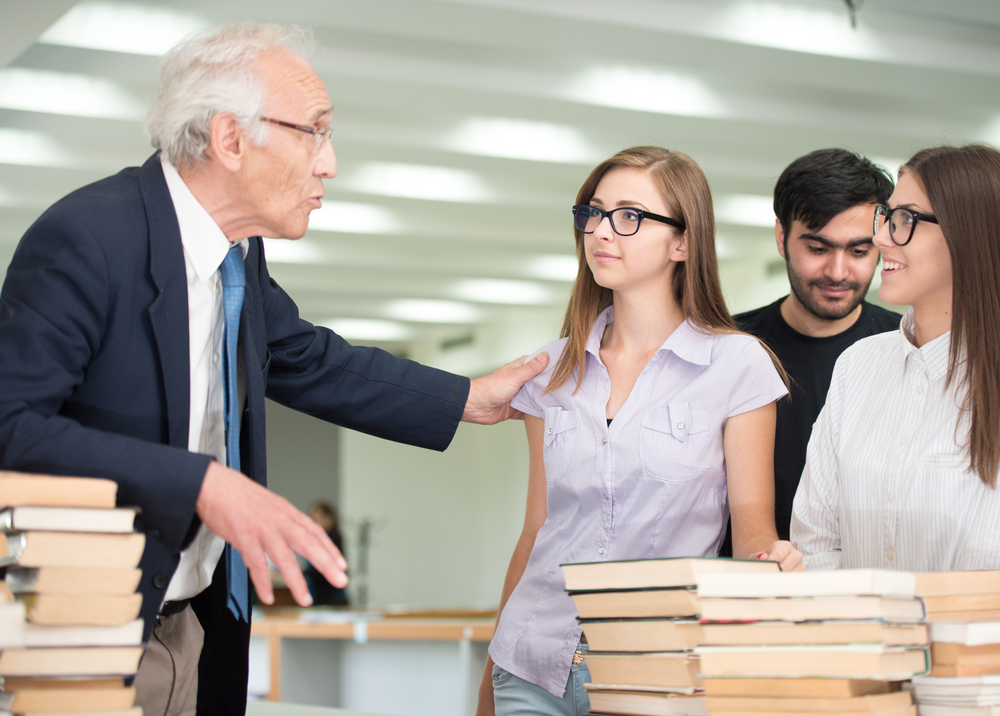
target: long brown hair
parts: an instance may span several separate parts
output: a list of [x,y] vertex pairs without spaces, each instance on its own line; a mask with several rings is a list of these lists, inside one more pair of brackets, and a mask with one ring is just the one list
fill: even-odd
[[[673,264],[672,293],[684,316],[706,333],[740,333],[726,306],[722,292],[715,246],[715,230],[713,204],[708,182],[701,168],[686,154],[653,146],[640,146],[623,150],[598,165],[587,178],[577,195],[576,204],[589,205],[602,178],[611,170],[624,167],[643,170],[656,185],[666,205],[668,215],[685,224],[687,235],[687,260]],[[546,390],[551,391],[563,386],[575,372],[578,389],[583,377],[586,359],[586,343],[597,316],[613,303],[613,292],[597,284],[588,265],[584,245],[584,234],[574,228],[578,266],[578,272],[567,308],[560,336],[569,339]],[[769,350],[783,379],[786,374]]]
[[952,266],[952,317],[950,351],[946,386],[957,380],[962,394],[962,410],[971,417],[967,447],[972,469],[988,487],[994,488],[1000,468],[1000,152],[984,144],[958,147],[934,147],[917,152],[900,170],[900,174],[910,173],[923,189],[948,245]]

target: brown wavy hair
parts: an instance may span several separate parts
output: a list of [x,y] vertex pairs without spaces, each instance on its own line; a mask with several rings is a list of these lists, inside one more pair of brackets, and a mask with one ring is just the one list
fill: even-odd
[[970,429],[967,447],[972,469],[988,487],[995,488],[1000,464],[1000,152],[989,146],[974,144],[960,147],[946,146],[924,149],[913,156],[899,171],[912,175],[926,194],[948,246],[952,265],[952,317],[950,351],[946,386],[958,380],[963,412],[970,416]]
[[[600,180],[612,169],[632,168],[644,171],[656,185],[671,217],[683,223],[687,234],[687,260],[673,264],[672,293],[684,316],[705,333],[740,333],[726,306],[721,287],[715,243],[715,229],[713,203],[707,180],[701,168],[687,154],[653,146],[640,146],[623,150],[598,165],[587,178],[577,196],[576,205],[590,204]],[[586,342],[597,316],[613,303],[613,292],[597,284],[587,263],[583,233],[574,228],[578,270],[560,335],[569,339],[545,392],[560,388],[576,373],[577,390],[582,382],[586,361]],[[774,354],[765,346],[786,384],[787,376]]]

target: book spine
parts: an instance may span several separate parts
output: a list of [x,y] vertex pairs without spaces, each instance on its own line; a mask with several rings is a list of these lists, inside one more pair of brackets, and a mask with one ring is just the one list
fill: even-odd
[[4,553],[0,553],[0,567],[16,564],[21,557],[26,546],[27,538],[24,533],[15,532],[6,534],[3,541],[6,545],[6,549]]
[[39,568],[28,568],[12,567],[6,572],[5,582],[12,592],[16,594],[34,591],[39,577]]

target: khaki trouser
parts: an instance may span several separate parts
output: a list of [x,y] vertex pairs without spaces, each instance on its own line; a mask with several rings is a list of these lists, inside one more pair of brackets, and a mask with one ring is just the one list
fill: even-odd
[[137,694],[136,704],[142,707],[144,716],[196,716],[198,681],[198,665],[204,639],[204,632],[192,608],[189,604],[183,611],[173,615],[159,618],[145,651],[135,683]]

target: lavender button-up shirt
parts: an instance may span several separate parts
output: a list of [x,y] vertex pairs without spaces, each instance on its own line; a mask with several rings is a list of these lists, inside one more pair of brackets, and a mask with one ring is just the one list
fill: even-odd
[[613,319],[612,307],[600,314],[589,336],[583,382],[575,394],[576,376],[556,391],[543,393],[567,340],[563,338],[540,349],[551,357],[548,369],[523,387],[511,404],[525,413],[544,418],[544,461],[547,484],[547,519],[538,533],[525,572],[504,607],[489,653],[500,668],[562,697],[580,633],[575,606],[566,592],[559,564],[677,556],[716,556],[724,535],[728,513],[723,432],[727,419],[777,400],[787,392],[770,359],[756,339],[745,335],[700,333],[690,322],[682,323],[662,345],[639,376],[629,396],[609,427],[605,419],[611,380],[598,352],[605,328]]

